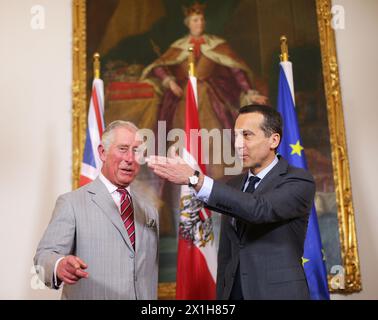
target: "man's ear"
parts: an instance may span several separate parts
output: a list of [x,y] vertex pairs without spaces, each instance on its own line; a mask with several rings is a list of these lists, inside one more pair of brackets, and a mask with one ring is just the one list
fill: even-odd
[[278,146],[280,142],[281,138],[279,134],[277,133],[273,133],[270,138],[271,140],[271,149],[276,149]]
[[105,162],[106,156],[106,151],[103,145],[101,143],[98,147],[98,150],[99,156],[101,160],[101,161]]

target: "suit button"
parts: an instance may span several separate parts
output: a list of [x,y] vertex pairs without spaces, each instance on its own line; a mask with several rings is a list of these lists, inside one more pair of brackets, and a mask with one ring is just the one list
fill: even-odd
[[130,258],[134,258],[134,254],[132,254],[134,253],[130,254]]

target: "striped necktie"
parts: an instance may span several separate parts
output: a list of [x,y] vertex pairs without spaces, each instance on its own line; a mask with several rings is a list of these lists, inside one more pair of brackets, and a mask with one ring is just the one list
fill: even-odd
[[121,217],[128,234],[130,240],[134,250],[135,250],[135,232],[134,215],[134,211],[131,197],[129,193],[126,189],[120,188],[117,189],[121,196],[120,203],[120,207]]

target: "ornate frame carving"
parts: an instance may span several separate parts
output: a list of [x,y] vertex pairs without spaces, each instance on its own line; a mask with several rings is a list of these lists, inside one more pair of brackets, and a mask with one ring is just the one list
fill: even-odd
[[[316,0],[317,13],[325,90],[327,106],[334,177],[338,210],[339,229],[342,260],[343,260],[345,288],[334,289],[331,285],[333,279],[329,276],[330,292],[335,293],[348,293],[359,292],[362,288],[356,234],[348,158],[347,151],[341,93],[334,32],[331,26],[331,0]],[[72,183],[73,189],[78,187],[81,160],[83,153],[85,138],[87,105],[86,72],[86,0],[73,0],[73,83],[72,92],[73,96],[72,117]],[[175,295],[175,283],[159,283],[159,299],[173,299]]]
[[81,160],[84,152],[85,138],[87,105],[86,75],[87,77],[86,64],[86,4],[85,0],[73,0],[72,5],[73,29],[73,45],[72,49],[73,59],[73,76],[72,95],[73,99],[72,114],[72,184],[74,190],[79,186],[80,168]]
[[341,91],[340,87],[335,36],[331,24],[332,17],[331,10],[332,5],[331,0],[316,0],[319,34],[322,59],[323,74],[327,106],[332,158],[338,214],[341,253],[343,262],[345,279],[345,289],[332,289],[331,292],[345,293],[360,292],[362,288],[356,235],[354,211],[352,200],[352,194],[350,176],[349,163],[346,144],[344,118],[343,112]]

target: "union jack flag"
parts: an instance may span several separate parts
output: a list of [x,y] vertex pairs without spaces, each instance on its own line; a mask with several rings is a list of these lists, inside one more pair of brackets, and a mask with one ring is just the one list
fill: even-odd
[[102,79],[94,79],[92,87],[92,92],[88,114],[85,147],[81,165],[79,185],[82,186],[94,180],[98,175],[101,169],[102,163],[99,157],[97,148],[101,141],[101,139],[104,129],[104,85]]

